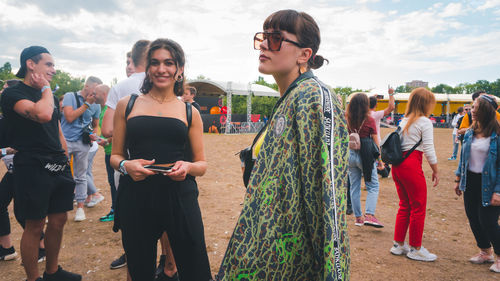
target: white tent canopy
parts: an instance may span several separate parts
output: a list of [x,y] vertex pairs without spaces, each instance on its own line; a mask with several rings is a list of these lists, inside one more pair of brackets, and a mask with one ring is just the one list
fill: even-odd
[[280,97],[280,93],[273,89],[263,85],[252,83],[243,83],[228,81],[217,81],[205,79],[195,79],[193,80],[188,80],[189,85],[195,87],[198,93],[205,96],[216,96],[227,95],[227,110],[226,133],[230,132],[232,109],[231,111],[232,103],[232,95],[242,95],[247,96],[247,122],[250,122],[251,118],[251,95],[260,96]]
[[189,85],[197,88],[198,93],[202,93],[205,95],[224,95],[230,93],[233,95],[243,95],[247,96],[251,94],[258,96],[269,96],[278,97],[281,95],[273,89],[263,85],[258,84],[234,82],[230,81],[218,81],[203,79],[196,79],[194,80],[188,80]]

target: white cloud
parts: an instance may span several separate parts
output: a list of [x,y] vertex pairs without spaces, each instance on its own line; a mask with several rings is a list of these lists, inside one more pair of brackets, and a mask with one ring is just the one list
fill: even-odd
[[482,10],[484,10],[494,8],[500,6],[500,0],[487,0],[484,4],[478,7],[477,9],[481,11]]
[[[193,78],[201,74],[214,80],[230,80],[244,82],[255,80],[260,74],[257,70],[258,52],[253,49],[252,40],[254,33],[261,30],[263,21],[271,12],[282,8],[282,1],[258,0],[251,3],[241,0],[223,1],[183,0],[169,3],[167,10],[162,0],[150,1],[146,4],[130,1],[121,2],[120,11],[104,10],[98,12],[81,7],[72,10],[71,14],[62,12],[51,15],[34,4],[12,5],[0,0],[0,30],[2,34],[0,64],[9,60],[17,69],[20,51],[28,45],[39,44],[47,46],[54,55],[57,67],[78,76],[94,75],[110,82],[114,76],[120,79],[125,77],[125,54],[137,39],[173,38],[183,46],[187,58],[186,75]],[[500,66],[500,50],[493,48],[500,44],[500,34],[496,32],[467,34],[467,26],[459,16],[468,10],[460,3],[452,3],[445,5],[438,3],[410,12],[370,10],[367,5],[334,6],[331,1],[306,2],[295,0],[286,4],[291,8],[307,12],[315,18],[321,28],[322,42],[318,53],[332,61],[315,72],[322,79],[333,86],[349,86],[361,88],[385,88],[387,84],[400,85],[409,80],[418,79],[431,80],[451,71],[469,71],[474,68],[485,66]],[[458,34],[450,39],[450,33]],[[493,74],[498,76],[500,69]]]
[[447,5],[444,10],[441,14],[442,17],[454,17],[458,16],[463,15],[465,14],[465,10],[463,8],[461,3],[451,3]]

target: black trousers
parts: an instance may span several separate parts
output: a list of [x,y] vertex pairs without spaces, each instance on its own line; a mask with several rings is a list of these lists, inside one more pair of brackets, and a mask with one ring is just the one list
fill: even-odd
[[500,256],[500,227],[498,223],[500,212],[500,206],[491,206],[485,207],[482,205],[481,180],[481,174],[475,173],[468,171],[467,174],[466,190],[464,193],[464,200],[465,210],[474,236],[478,247],[482,249],[493,247],[495,254]]
[[122,235],[122,241],[126,254],[129,271],[134,281],[153,281],[157,254],[157,241],[165,230],[167,232],[178,270],[180,279],[184,281],[206,281],[211,279],[210,267],[204,239],[204,231],[201,214],[197,199],[198,191],[195,180],[191,177],[181,182],[172,181],[167,176],[155,175],[147,178],[143,181],[135,182],[128,176],[121,176],[117,196],[115,219],[121,229]]
[[14,195],[14,186],[12,181],[13,179],[13,174],[7,172],[2,179],[0,183],[0,236],[4,236],[10,234],[11,232],[10,222],[9,218],[8,207]]
[[107,173],[107,177],[109,185],[110,185],[110,189],[112,201],[111,209],[115,210],[116,199],[116,195],[117,191],[114,178],[114,171],[115,171],[112,167],[110,163],[110,156],[112,155],[105,155],[105,164]]

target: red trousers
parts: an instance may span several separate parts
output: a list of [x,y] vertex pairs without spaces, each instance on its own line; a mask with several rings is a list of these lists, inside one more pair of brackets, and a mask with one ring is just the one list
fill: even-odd
[[399,208],[396,218],[394,238],[395,242],[404,242],[409,227],[409,245],[413,247],[420,247],[422,243],[422,239],[426,212],[427,190],[426,182],[422,168],[422,158],[423,152],[416,150],[404,161],[400,165],[392,167],[392,176],[395,183],[400,201]]

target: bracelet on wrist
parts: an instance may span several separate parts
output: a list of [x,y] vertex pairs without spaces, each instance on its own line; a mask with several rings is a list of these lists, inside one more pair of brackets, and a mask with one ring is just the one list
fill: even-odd
[[46,85],[47,86],[43,86],[41,90],[41,94],[42,93],[47,89],[51,89],[51,87]]
[[84,102],[84,105],[88,108],[86,109],[90,108],[90,104],[88,102]]
[[454,181],[455,183],[459,183],[460,181],[460,179],[455,179]]
[[2,148],[1,150],[1,154],[3,158],[5,156],[9,153],[7,153],[7,149],[6,148]]
[[124,165],[127,160],[123,159],[125,160],[122,160],[120,161],[118,170],[122,175],[126,175],[128,174],[125,167],[124,166]]

